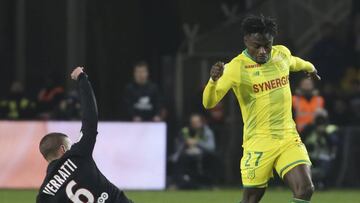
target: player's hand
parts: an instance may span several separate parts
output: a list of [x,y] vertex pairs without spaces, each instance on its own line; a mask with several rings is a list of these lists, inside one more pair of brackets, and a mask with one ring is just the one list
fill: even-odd
[[309,77],[315,80],[321,80],[321,78],[318,74],[317,70],[316,69],[312,72],[308,72],[306,73],[308,77]]
[[77,67],[72,71],[71,76],[71,77],[73,80],[77,80],[80,74],[84,72],[83,69],[85,68],[81,67]]
[[215,63],[212,67],[210,73],[210,75],[213,81],[217,81],[223,74],[224,68],[224,63],[219,61],[220,62]]

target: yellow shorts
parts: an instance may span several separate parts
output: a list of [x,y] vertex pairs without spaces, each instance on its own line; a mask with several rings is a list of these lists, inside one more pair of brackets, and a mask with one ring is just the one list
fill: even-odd
[[248,187],[262,188],[267,186],[269,179],[273,177],[273,170],[274,168],[282,179],[285,174],[296,166],[302,164],[312,165],[306,149],[299,136],[292,136],[284,139],[278,139],[262,137],[256,138],[251,138],[243,145],[244,149],[243,157],[242,157],[240,165],[243,185],[245,188]]

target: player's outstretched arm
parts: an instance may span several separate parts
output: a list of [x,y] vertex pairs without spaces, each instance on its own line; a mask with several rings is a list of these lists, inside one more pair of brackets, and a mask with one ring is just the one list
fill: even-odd
[[78,89],[80,97],[81,108],[82,112],[82,126],[81,130],[83,135],[79,142],[79,146],[80,150],[90,153],[92,153],[95,144],[97,132],[98,118],[98,114],[96,101],[94,93],[91,85],[89,81],[86,73],[84,72],[83,67],[77,67],[71,74],[72,79],[78,82]]
[[315,68],[313,64],[308,61],[306,61],[298,57],[294,56],[290,56],[291,58],[290,72],[291,71],[295,72],[298,71],[305,71],[306,75],[307,73],[308,77],[310,77],[315,80],[321,80],[321,78],[318,74],[318,72],[316,68]]
[[230,78],[225,74],[224,76],[224,70],[225,66],[223,62],[216,62],[212,67],[210,73],[210,79],[204,90],[203,95],[203,106],[207,109],[209,109],[215,107],[216,105],[224,96],[231,87],[232,86],[232,82]]

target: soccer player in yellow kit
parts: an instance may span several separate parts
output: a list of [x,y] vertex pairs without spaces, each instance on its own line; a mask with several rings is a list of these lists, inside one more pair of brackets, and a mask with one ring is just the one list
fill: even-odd
[[310,201],[314,188],[311,178],[310,167],[311,163],[306,149],[299,136],[292,118],[292,97],[289,82],[289,72],[304,71],[311,77],[320,80],[315,67],[309,62],[295,56],[283,45],[273,45],[273,39],[277,32],[277,25],[273,19],[262,16],[249,16],[243,20],[242,26],[246,48],[242,53],[226,64],[219,62],[212,66],[210,73],[211,77],[203,93],[203,104],[205,108],[213,108],[231,88],[234,92],[240,105],[244,124],[243,147],[244,151],[240,164],[242,180],[244,187],[242,203],[256,203],[260,201],[265,191],[268,181],[273,175],[274,168],[279,175],[289,186],[293,193],[292,203],[305,203]]

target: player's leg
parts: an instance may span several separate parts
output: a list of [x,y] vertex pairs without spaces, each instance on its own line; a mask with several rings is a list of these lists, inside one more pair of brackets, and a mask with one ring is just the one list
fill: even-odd
[[283,150],[278,159],[275,163],[275,167],[278,173],[283,180],[288,184],[291,189],[293,193],[293,198],[292,203],[296,203],[300,202],[303,203],[310,202],[311,197],[314,190],[313,184],[312,184],[310,168],[311,163],[306,149],[304,145],[301,141],[299,137],[295,137],[290,139],[282,146]]
[[274,162],[277,156],[277,150],[271,150],[267,149],[266,151],[261,151],[260,148],[255,148],[255,147],[250,150],[247,148],[244,149],[244,155],[241,160],[241,174],[244,190],[243,194],[242,203],[258,203],[263,196],[270,178],[273,177],[273,170]]
[[291,189],[292,190],[294,199],[293,202],[309,202],[314,191],[314,187],[311,179],[311,175],[310,166],[308,165],[302,164],[295,167],[285,174],[284,179],[284,180]]
[[260,201],[263,196],[265,192],[266,188],[244,188],[243,197],[241,203],[256,203],[260,202]]

